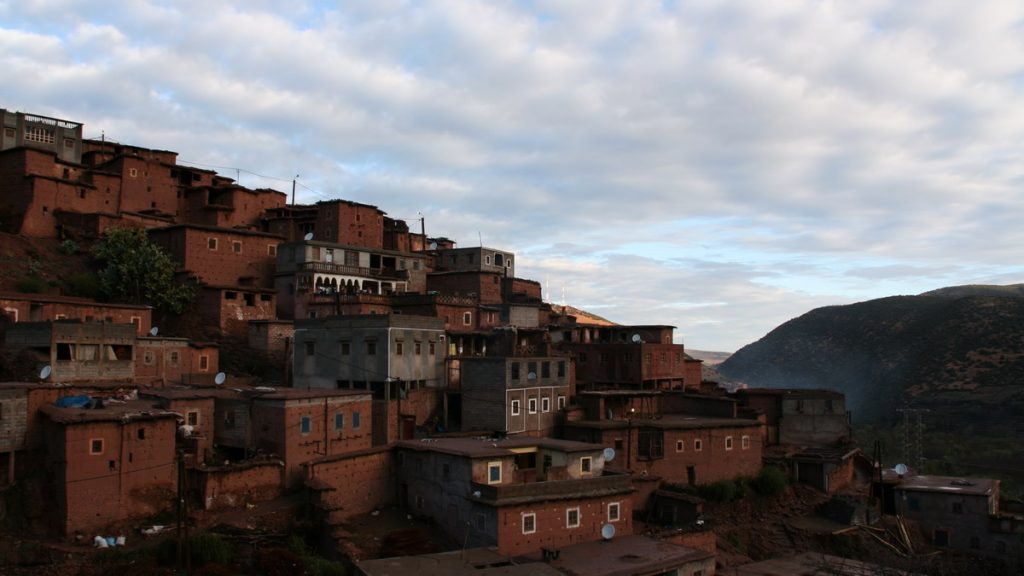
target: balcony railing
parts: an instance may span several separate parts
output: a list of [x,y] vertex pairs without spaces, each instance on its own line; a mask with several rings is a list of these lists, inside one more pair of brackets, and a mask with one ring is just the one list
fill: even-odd
[[321,262],[304,262],[297,265],[297,270],[342,275],[399,280],[408,280],[410,273],[406,270],[401,270],[379,269],[345,265],[344,264]]

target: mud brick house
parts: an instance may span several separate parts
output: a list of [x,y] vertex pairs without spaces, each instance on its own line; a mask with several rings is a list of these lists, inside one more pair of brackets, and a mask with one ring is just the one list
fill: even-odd
[[215,396],[210,389],[175,387],[158,389],[140,389],[139,398],[151,400],[160,408],[178,415],[180,424],[188,427],[189,433],[179,435],[186,454],[186,465],[194,466],[207,461],[214,457]]
[[565,357],[468,357],[461,360],[462,417],[461,422],[462,429],[539,436],[550,436],[558,422],[558,416],[574,393],[570,360]]
[[184,190],[182,194],[184,198],[182,217],[178,219],[189,224],[219,228],[257,231],[261,229],[263,216],[266,211],[282,207],[288,199],[285,193],[270,189],[250,189],[218,177],[213,184],[192,187]]
[[845,398],[843,394],[828,390],[800,389],[754,389],[738,389],[734,395],[741,407],[763,416],[766,421],[766,441],[767,445],[824,446],[848,443],[851,437],[850,413],[845,409]]
[[241,286],[264,288],[272,288],[277,248],[284,238],[266,233],[188,224],[149,230],[151,240],[165,250],[176,264],[179,270],[208,285]]
[[334,294],[390,294],[408,292],[421,292],[425,289],[427,258],[425,254],[402,252],[347,244],[306,240],[282,244],[278,251],[275,283],[279,297],[278,315],[282,318],[310,318],[311,304],[334,304]]
[[916,521],[931,544],[938,548],[947,548],[996,560],[1013,569],[1024,566],[1024,545],[1019,534],[1005,528],[1014,521],[1011,514],[1002,513],[1000,509],[1000,481],[992,479],[917,475],[900,479],[894,488],[895,496],[895,512],[910,520]]
[[453,271],[495,273],[503,277],[515,278],[514,253],[483,247],[470,247],[468,248],[459,248],[437,249],[435,253],[435,270],[439,272]]
[[35,355],[39,367],[50,365],[52,370],[50,379],[55,382],[89,381],[96,380],[131,380],[135,372],[136,325],[132,324],[110,324],[103,322],[87,322],[62,320],[54,322],[27,322],[14,324],[6,331],[5,348],[15,351],[28,351]]
[[211,383],[215,374],[219,371],[219,348],[217,344],[196,342],[183,338],[156,336],[137,337],[136,344],[135,381],[142,385],[152,386],[174,384]]
[[152,306],[110,303],[100,303],[90,299],[49,295],[0,292],[0,312],[13,322],[39,322],[59,320],[81,320],[85,322],[102,321],[119,324],[135,324],[137,335],[144,335],[152,328]]
[[79,532],[88,535],[129,519],[141,518],[170,508],[176,492],[175,453],[176,414],[152,408],[151,402],[131,401],[122,404],[108,404],[102,408],[64,408],[48,405],[40,408],[47,421],[45,432],[48,473],[52,481],[50,492],[54,498],[50,513],[55,532],[66,537]]
[[688,362],[683,345],[673,343],[673,326],[594,326],[584,325],[564,329],[556,328],[552,330],[552,341],[571,353],[576,363],[577,384],[580,389],[623,388],[650,389],[698,389],[700,384],[700,363]]
[[605,471],[603,447],[598,445],[543,438],[520,437],[500,440],[481,438],[447,438],[400,442],[395,446],[399,504],[407,506],[412,513],[432,517],[448,534],[469,546],[495,546],[500,554],[513,556],[600,540],[603,525],[612,524],[620,535],[632,534],[632,488],[629,475]]
[[442,320],[430,317],[388,314],[390,315],[340,316],[314,320],[300,320],[296,322],[293,379],[295,388],[339,388],[370,391],[374,398],[373,419],[374,445],[381,445],[398,438],[412,438],[416,427],[424,426],[429,419],[437,419],[439,389],[445,387],[445,361],[447,356]]

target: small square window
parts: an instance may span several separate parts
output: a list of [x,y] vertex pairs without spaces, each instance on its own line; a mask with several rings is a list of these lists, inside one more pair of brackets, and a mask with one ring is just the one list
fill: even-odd
[[233,241],[232,244],[232,248],[233,252],[237,253],[241,253],[242,251],[242,243],[239,241]]
[[316,341],[309,341],[305,343],[305,356],[315,356],[316,352]]
[[268,256],[276,256],[277,251],[277,247],[274,245],[268,245],[267,248],[267,252]]
[[684,452],[685,450],[685,441],[683,440],[677,440],[676,443],[676,451],[677,453]]
[[693,442],[694,446],[694,452],[698,452],[702,451],[702,440],[696,438]]
[[414,344],[414,354],[418,356],[422,354],[422,343],[419,341],[415,341]]
[[368,341],[366,344],[366,355],[376,355],[376,342]]
[[359,428],[361,424],[360,414],[358,411],[353,413],[351,418],[352,422],[352,428]]
[[510,362],[510,378],[513,380],[520,380],[520,362]]
[[217,250],[218,242],[217,238],[208,238],[207,242],[209,251],[210,250]]
[[607,517],[608,522],[615,522],[620,520],[620,502],[613,502],[608,504]]
[[501,462],[488,462],[488,484],[497,484],[501,483],[502,479],[502,475]]
[[463,324],[468,326],[472,324],[472,313],[470,312],[465,312],[463,315]]
[[516,416],[520,415],[520,410],[521,408],[519,400],[511,400],[511,415]]
[[169,358],[168,365],[177,367],[179,363],[179,354],[176,350],[169,353]]
[[733,440],[732,436],[726,436],[725,439],[725,451],[729,451],[733,449]]
[[429,341],[428,354],[432,356],[436,354],[436,343],[432,341],[430,343]]
[[592,457],[582,457],[580,461],[580,465],[581,473],[587,474],[592,472]]
[[550,361],[545,361],[541,363],[541,374],[542,378],[550,378]]
[[311,417],[307,416],[302,416],[300,423],[300,431],[302,435],[308,435],[311,431]]
[[575,528],[580,526],[580,511],[578,507],[568,508],[566,511],[566,528]]
[[146,432],[145,428],[140,428],[138,429],[137,430],[137,438],[141,440],[146,438]]
[[566,361],[559,361],[557,367],[557,376],[560,378],[564,378],[566,375]]
[[200,415],[198,411],[194,410],[191,410],[186,412],[186,421],[188,425],[193,426],[198,426],[200,421]]
[[550,398],[546,396],[541,398],[541,411],[546,413],[550,411]]
[[200,355],[199,360],[199,370],[204,372],[209,370],[209,355]]
[[750,437],[747,435],[743,435],[741,438],[741,448],[745,450],[750,448]]
[[536,517],[535,513],[526,513],[522,515],[522,534],[531,534],[536,532]]
[[104,441],[101,437],[97,439],[90,439],[90,455],[99,455],[103,454],[104,448]]
[[395,354],[399,356],[403,355],[404,350],[404,346],[403,342],[399,341],[395,341]]
[[341,355],[346,356],[350,355],[350,342],[346,341],[340,342],[340,351]]
[[339,431],[344,428],[344,413],[335,413],[334,430]]
[[537,414],[537,398],[528,398],[528,410],[529,414]]
[[557,397],[557,403],[556,405],[558,410],[565,408],[566,402],[566,397],[561,395]]

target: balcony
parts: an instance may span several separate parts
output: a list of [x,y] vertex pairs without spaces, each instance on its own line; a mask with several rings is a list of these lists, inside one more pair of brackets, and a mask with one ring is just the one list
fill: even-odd
[[535,501],[598,497],[609,495],[630,493],[633,489],[630,475],[605,471],[603,475],[577,479],[494,485],[472,483],[472,493],[468,498],[483,504],[494,506],[516,505]]
[[358,277],[397,280],[408,280],[409,276],[408,270],[375,269],[334,263],[322,262],[304,262],[297,264],[297,271],[307,271],[319,273],[353,276]]

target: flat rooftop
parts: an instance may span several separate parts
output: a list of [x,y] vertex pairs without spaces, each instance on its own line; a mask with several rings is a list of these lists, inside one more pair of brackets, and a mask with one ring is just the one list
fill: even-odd
[[895,486],[895,490],[903,490],[938,493],[961,494],[987,496],[997,493],[999,484],[998,480],[983,478],[969,478],[949,476],[940,476],[918,475],[905,477],[900,483]]
[[537,562],[521,563],[513,563],[490,547],[415,556],[409,556],[370,560],[356,563],[358,569],[367,576],[422,576],[430,574],[442,574],[454,576],[532,576],[562,576],[563,573],[545,564]]
[[742,428],[760,427],[761,423],[756,420],[739,418],[719,418],[670,414],[657,418],[640,418],[608,420],[592,420],[570,421],[565,423],[566,427],[601,429],[636,428],[640,427],[670,429]]
[[433,451],[473,458],[511,456],[530,448],[541,448],[567,452],[582,452],[599,451],[604,449],[602,445],[558,439],[519,437],[500,439],[474,437],[470,438],[442,438],[400,441],[396,447],[422,451]]
[[561,548],[557,559],[550,560],[547,564],[564,574],[596,576],[630,576],[636,574],[656,574],[670,571],[688,563],[714,559],[714,554],[639,535],[628,535],[605,540],[578,544]]
[[54,422],[64,424],[72,424],[94,422],[125,422],[141,420],[154,420],[167,418],[174,419],[178,417],[175,413],[154,407],[152,401],[138,400],[123,402],[116,402],[105,399],[103,408],[64,408],[53,405],[45,405],[40,408],[41,412]]

